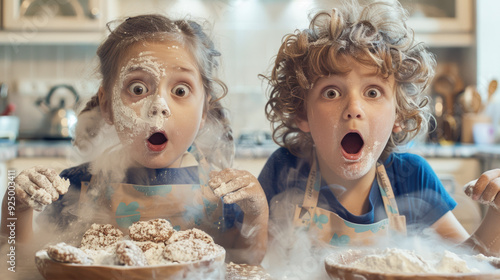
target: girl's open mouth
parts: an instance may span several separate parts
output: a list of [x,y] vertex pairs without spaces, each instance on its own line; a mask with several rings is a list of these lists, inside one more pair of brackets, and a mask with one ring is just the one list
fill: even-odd
[[356,132],[350,132],[345,135],[341,142],[342,151],[343,155],[346,159],[352,160],[356,160],[360,158],[362,149],[364,145],[364,142],[360,134]]
[[168,140],[167,135],[163,132],[154,132],[147,140],[147,145],[150,150],[156,152],[161,151],[166,147]]

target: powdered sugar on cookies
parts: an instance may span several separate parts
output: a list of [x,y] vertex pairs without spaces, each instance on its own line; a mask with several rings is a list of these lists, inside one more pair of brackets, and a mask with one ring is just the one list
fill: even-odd
[[64,254],[58,254],[53,260],[74,263],[83,263],[82,259],[88,260],[85,264],[100,265],[114,265],[137,266],[160,265],[191,262],[214,258],[225,250],[220,246],[215,244],[211,236],[199,229],[191,229],[183,231],[175,231],[167,220],[161,219],[155,219],[148,221],[138,221],[128,228],[132,234],[125,237],[120,230],[109,224],[93,224],[83,237],[80,248],[64,244]]

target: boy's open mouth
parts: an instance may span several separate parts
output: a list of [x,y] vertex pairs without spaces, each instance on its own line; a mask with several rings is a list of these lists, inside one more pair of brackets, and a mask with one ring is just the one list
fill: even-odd
[[356,132],[350,132],[345,135],[341,142],[341,148],[342,146],[344,156],[349,159],[356,159],[361,150],[364,145],[364,142],[360,134]]
[[147,140],[147,145],[150,150],[155,151],[160,151],[164,149],[168,141],[168,139],[164,132],[154,132]]

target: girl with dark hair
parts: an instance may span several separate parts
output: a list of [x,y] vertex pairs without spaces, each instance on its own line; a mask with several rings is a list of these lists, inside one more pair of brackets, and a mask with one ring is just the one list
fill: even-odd
[[[111,224],[125,231],[135,221],[165,218],[177,229],[199,228],[212,235],[215,241],[226,248],[228,259],[235,262],[256,264],[260,262],[266,249],[268,211],[264,193],[256,178],[246,171],[230,169],[234,151],[234,145],[227,115],[219,100],[228,93],[225,84],[214,77],[219,53],[200,25],[190,20],[172,20],[160,15],[142,15],[128,18],[115,28],[110,28],[110,34],[96,51],[100,61],[101,86],[79,115],[74,144],[86,159],[86,163],[63,171],[60,179],[51,169],[36,167],[23,171],[16,179],[18,240],[27,239],[32,233],[32,212],[47,207],[39,217],[76,237],[74,229],[86,229],[90,223]],[[70,184],[67,193],[56,185],[68,179]]]

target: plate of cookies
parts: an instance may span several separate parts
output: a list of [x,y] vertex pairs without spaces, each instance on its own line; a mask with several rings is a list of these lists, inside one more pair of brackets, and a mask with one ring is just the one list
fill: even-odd
[[168,220],[160,219],[146,221],[138,221],[129,227],[129,235],[124,235],[122,231],[109,224],[93,224],[85,233],[79,246],[70,245],[63,242],[47,246],[46,248],[37,252],[35,256],[36,267],[45,279],[207,279],[224,279],[225,271],[225,249],[214,243],[211,236],[203,231],[195,228],[182,231],[175,231]]

